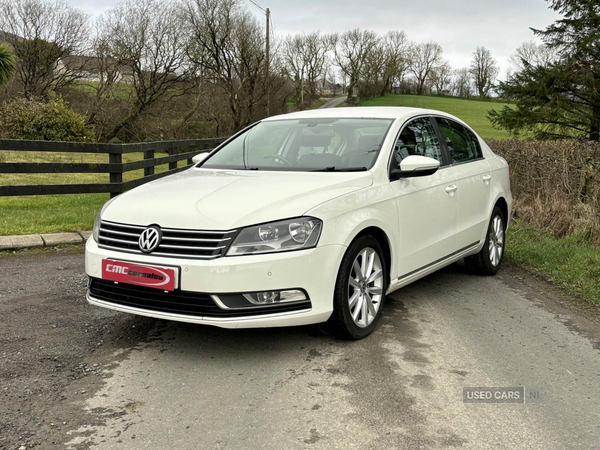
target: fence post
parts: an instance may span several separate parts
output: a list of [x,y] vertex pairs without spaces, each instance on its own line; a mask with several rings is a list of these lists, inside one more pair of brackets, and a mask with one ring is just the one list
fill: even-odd
[[[168,154],[171,155],[177,154],[178,152],[178,148],[169,148],[168,150]],[[177,161],[169,163],[169,170],[172,170],[177,168],[178,162]]]
[[[116,183],[123,183],[123,177],[122,156],[120,142],[116,139],[110,140],[111,147],[111,151],[109,154],[109,164],[119,164],[119,168],[115,171],[111,171],[109,174],[109,180],[111,184]],[[113,198],[123,192],[121,186],[118,191],[110,193],[110,197]]]
[[[155,173],[155,168],[156,167],[153,166],[149,167],[145,167],[144,170],[144,176],[154,175]],[[153,159],[155,154],[153,150],[147,150],[149,151],[144,151],[144,160]]]

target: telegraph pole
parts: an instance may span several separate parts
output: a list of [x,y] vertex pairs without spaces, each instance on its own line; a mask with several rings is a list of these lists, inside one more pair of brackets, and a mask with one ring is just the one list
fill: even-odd
[[271,116],[270,115],[270,110],[269,106],[270,102],[270,89],[269,76],[270,54],[270,9],[266,7],[266,50],[265,73],[265,79],[266,101],[266,109],[267,117]]

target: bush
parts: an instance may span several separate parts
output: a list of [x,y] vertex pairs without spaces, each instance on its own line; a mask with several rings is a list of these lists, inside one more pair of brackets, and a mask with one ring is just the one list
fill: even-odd
[[558,236],[563,236],[575,233],[584,235],[593,243],[600,245],[600,144],[593,142],[567,141],[485,140],[494,152],[502,156],[509,162],[511,169],[511,187],[514,198],[513,212],[522,221],[536,227],[548,229]]
[[60,96],[51,95],[47,103],[37,100],[31,100],[20,98],[3,104],[0,108],[0,138],[36,140],[69,141],[90,142],[95,141],[94,133],[86,125],[85,117],[72,111]]

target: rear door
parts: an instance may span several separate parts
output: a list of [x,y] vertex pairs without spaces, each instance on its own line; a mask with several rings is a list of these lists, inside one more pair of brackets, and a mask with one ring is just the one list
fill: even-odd
[[457,187],[453,169],[443,154],[439,137],[430,117],[418,117],[405,124],[398,137],[392,156],[391,169],[399,168],[400,161],[411,154],[431,157],[440,161],[440,167],[436,173],[429,176],[400,179],[390,182],[395,194],[399,217],[399,277],[403,278],[449,256],[456,251],[456,231],[458,207]]
[[459,123],[450,119],[439,117],[434,117],[445,147],[449,154],[456,179],[458,205],[457,224],[457,250],[461,250],[480,242],[484,234],[489,217],[490,187],[491,175],[488,163],[484,157],[477,137],[473,132]]

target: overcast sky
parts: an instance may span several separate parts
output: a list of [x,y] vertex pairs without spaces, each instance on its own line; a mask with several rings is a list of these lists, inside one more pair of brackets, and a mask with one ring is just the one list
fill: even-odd
[[[355,28],[367,28],[382,34],[392,30],[404,30],[410,40],[422,42],[432,40],[442,44],[444,55],[454,68],[468,67],[474,47],[483,46],[489,48],[502,69],[500,78],[504,78],[508,64],[508,58],[519,44],[526,40],[535,40],[529,27],[542,29],[560,17],[548,8],[545,0],[538,0],[344,0],[255,0],[264,8],[270,8],[275,33],[279,36],[317,30],[327,33]],[[119,0],[67,0],[74,6],[94,16],[115,5]],[[249,1],[245,0],[248,9],[262,19],[264,14]]]

